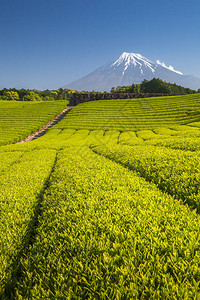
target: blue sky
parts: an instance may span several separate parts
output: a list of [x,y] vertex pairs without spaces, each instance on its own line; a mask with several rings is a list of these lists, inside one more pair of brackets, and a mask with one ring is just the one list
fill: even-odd
[[56,89],[84,76],[101,66],[119,57],[123,51],[139,53],[154,61],[158,59],[186,74],[192,74],[200,78],[200,0],[151,1],[117,0],[21,0],[0,0],[0,89],[6,87],[47,89]]

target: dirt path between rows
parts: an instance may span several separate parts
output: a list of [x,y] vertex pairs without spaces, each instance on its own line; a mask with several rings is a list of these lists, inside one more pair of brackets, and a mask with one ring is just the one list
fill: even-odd
[[17,144],[27,142],[29,142],[42,136],[46,133],[48,129],[56,124],[66,116],[66,114],[75,106],[69,106],[65,108],[60,114],[55,117],[40,129],[30,135],[21,141],[19,142],[17,142]]

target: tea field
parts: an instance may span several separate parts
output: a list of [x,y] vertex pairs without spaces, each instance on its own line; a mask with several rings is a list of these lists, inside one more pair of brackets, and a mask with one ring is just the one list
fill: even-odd
[[198,299],[200,295],[200,162],[200,94],[186,96],[125,100],[110,100],[90,102],[78,105],[69,112],[67,116],[40,138],[28,143],[1,145],[0,150],[0,233],[1,237],[0,270],[0,298],[5,299]]
[[67,105],[67,101],[59,100],[57,101],[35,102],[9,101],[0,101],[0,145],[18,142],[39,129],[45,125],[49,121],[54,117],[60,113]]
[[161,126],[170,127],[168,126],[188,124],[190,122],[198,122],[200,119],[200,97],[198,93],[193,95],[188,95],[168,97],[167,96],[163,102],[163,97],[134,99],[116,100],[102,100],[82,103],[75,107],[71,112],[68,118],[65,119],[59,123],[59,128],[85,129],[92,130],[99,129],[106,130],[133,131],[137,130],[154,129]]

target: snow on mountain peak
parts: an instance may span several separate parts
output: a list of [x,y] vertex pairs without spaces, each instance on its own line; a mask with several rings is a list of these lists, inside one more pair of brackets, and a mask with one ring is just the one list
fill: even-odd
[[153,67],[153,65],[154,63],[149,60],[141,55],[142,54],[130,53],[125,52],[110,66],[119,66],[123,64],[124,64],[124,69],[122,74],[123,76],[125,72],[129,66],[133,65],[136,67],[138,64],[141,72],[142,75],[143,73],[142,66],[144,66],[150,69],[154,73],[155,71]]
[[91,73],[67,86],[65,87],[80,91],[90,91],[94,90],[99,91],[110,91],[111,88],[115,86],[123,86],[135,84],[140,84],[144,79],[148,80],[152,80],[154,78],[159,78],[167,82],[175,83],[184,87],[188,87],[192,89],[197,90],[200,86],[200,79],[193,76],[188,76],[182,75],[181,71],[176,71],[171,65],[169,66],[159,60],[155,61],[150,60],[140,54],[136,53],[132,53],[124,52],[119,56],[117,60],[109,62]]
[[153,62],[152,62],[146,58],[141,55],[142,54],[130,53],[125,52],[111,65],[120,65],[122,63],[128,64],[128,65],[132,64],[137,65],[137,64],[141,65],[141,62],[138,61],[140,61],[153,64]]
[[140,71],[141,74],[144,75],[145,71],[149,69],[153,74],[158,66],[158,65],[164,68],[176,73],[180,75],[183,75],[183,73],[179,71],[175,70],[173,66],[168,66],[163,62],[162,62],[159,60],[156,61],[156,63],[153,62],[148,59],[140,54],[136,53],[131,53],[123,52],[119,58],[114,62],[110,66],[115,68],[121,66],[123,67],[122,75],[124,75],[126,70],[130,67],[139,67]]
[[156,62],[157,64],[162,66],[163,67],[172,71],[181,75],[183,75],[183,73],[174,69],[173,66],[170,65],[169,67],[165,65],[165,63],[164,62],[160,62],[158,59]]

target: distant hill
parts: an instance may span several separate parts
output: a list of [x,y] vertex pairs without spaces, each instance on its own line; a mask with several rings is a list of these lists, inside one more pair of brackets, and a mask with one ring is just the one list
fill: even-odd
[[107,64],[101,67],[100,68],[84,77],[65,86],[65,88],[70,88],[79,91],[110,91],[112,87],[129,85],[133,84],[137,84],[141,83],[144,79],[149,80],[155,78],[159,78],[167,82],[174,83],[190,89],[196,90],[200,88],[200,78],[195,77],[191,75],[183,75],[183,73],[174,69],[172,66],[167,66],[163,63],[158,60],[155,63],[140,54],[132,53],[128,53],[124,52],[117,60]]

